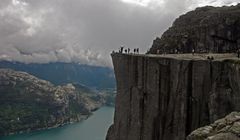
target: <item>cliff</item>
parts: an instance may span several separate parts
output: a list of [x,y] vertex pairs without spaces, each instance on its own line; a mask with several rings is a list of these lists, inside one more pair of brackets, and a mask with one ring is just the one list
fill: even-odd
[[240,3],[236,6],[224,7],[210,7],[210,6],[199,8],[186,14],[181,16],[174,22],[172,27],[171,27],[163,34],[161,38],[156,38],[153,43],[152,47],[148,53],[152,54],[161,53],[176,53],[177,50],[179,54],[180,53],[190,53],[193,49],[197,52],[210,52],[215,53],[236,52],[236,50],[240,48]]
[[110,127],[106,140],[183,140],[195,129],[206,125],[212,123],[216,120],[223,117],[233,111],[240,111],[240,104],[239,100],[240,94],[240,61],[232,54],[219,55],[215,54],[213,60],[208,60],[206,55],[186,55],[182,54],[174,55],[131,55],[114,53],[112,57],[117,83],[117,95],[115,109],[114,124]]
[[60,126],[69,123],[79,121],[85,119],[90,115],[92,111],[98,109],[102,105],[104,101],[103,97],[90,92],[89,90],[83,89],[79,86],[71,84],[69,84],[62,86],[55,86],[49,82],[44,80],[39,79],[27,73],[23,72],[15,71],[8,69],[0,69],[0,135],[7,135],[11,134],[43,129]]

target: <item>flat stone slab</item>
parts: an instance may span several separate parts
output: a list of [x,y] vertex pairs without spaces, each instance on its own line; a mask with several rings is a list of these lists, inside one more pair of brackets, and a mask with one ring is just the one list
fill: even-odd
[[130,54],[121,53],[117,53],[115,54],[124,55],[135,56],[150,57],[165,58],[169,58],[183,60],[208,60],[208,57],[213,57],[213,60],[211,61],[215,61],[230,60],[240,60],[240,58],[238,58],[236,53],[226,53],[222,54],[212,53],[197,53],[193,54],[189,53],[183,54],[134,54],[130,53]]

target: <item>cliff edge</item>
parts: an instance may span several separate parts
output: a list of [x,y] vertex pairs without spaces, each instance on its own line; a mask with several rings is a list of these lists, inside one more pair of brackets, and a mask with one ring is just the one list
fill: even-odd
[[188,134],[197,128],[207,125],[225,116],[233,111],[240,111],[240,104],[239,100],[240,94],[240,71],[240,62],[233,54],[214,56],[214,60],[208,60],[207,56],[189,55],[180,54],[172,55],[132,55],[116,53],[112,55],[117,84],[116,110],[113,124],[108,131],[107,140],[184,140]]

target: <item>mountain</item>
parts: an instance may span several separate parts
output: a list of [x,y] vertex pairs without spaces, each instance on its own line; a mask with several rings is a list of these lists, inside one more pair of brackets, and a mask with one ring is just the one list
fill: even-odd
[[68,84],[61,86],[56,86],[49,82],[44,80],[39,79],[25,72],[21,72],[8,69],[0,69],[0,135],[5,135],[43,129],[60,126],[69,123],[73,122],[80,121],[87,118],[92,112],[102,106],[105,102],[104,97],[101,95],[91,91],[90,89],[84,88],[80,86],[76,87],[72,84]]
[[191,53],[194,48],[195,52],[205,53],[203,52],[221,53],[232,52],[236,52],[240,47],[240,33],[239,35],[240,29],[240,3],[236,6],[212,7],[210,6],[198,8],[197,9],[179,17],[167,31],[163,34],[161,38],[158,37],[153,43],[152,47],[148,53],[152,54],[161,53],[176,53],[176,49],[180,53]]
[[19,71],[23,71],[33,75],[39,78],[49,81],[54,84],[56,85],[60,85],[68,83],[77,83],[84,84],[85,86],[97,89],[115,88],[115,79],[113,70],[111,68],[94,66],[82,65],[75,63],[64,63],[56,62],[58,63],[38,64],[26,64],[17,62],[1,61],[0,64],[0,68],[8,68],[13,69]]

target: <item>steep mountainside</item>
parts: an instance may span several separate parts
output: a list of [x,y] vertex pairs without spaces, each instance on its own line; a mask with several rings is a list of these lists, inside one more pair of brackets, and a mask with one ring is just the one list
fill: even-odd
[[198,128],[214,122],[214,121],[223,117],[233,111],[240,111],[240,65],[239,61],[236,57],[232,59],[216,59],[213,61],[197,56],[193,59],[191,56],[187,59],[184,54],[180,54],[175,57],[168,57],[168,55],[157,56],[151,55],[138,55],[116,54],[112,54],[117,83],[117,97],[116,99],[114,123],[109,130],[107,140],[185,140],[186,136],[194,130]]
[[79,121],[86,118],[91,115],[91,111],[95,110],[101,106],[105,102],[103,96],[92,93],[88,90],[84,89],[82,91],[80,87],[76,88],[73,84],[68,84],[64,86],[55,86],[49,82],[39,79],[35,77],[24,72],[20,72],[7,69],[0,69],[0,135],[4,135],[21,132],[43,129],[51,127],[57,127],[57,126],[72,122]]
[[179,17],[173,24],[173,26],[164,33],[161,38],[154,40],[151,50],[147,53],[155,54],[159,52],[160,53],[175,53],[176,50],[181,53],[191,53],[193,48],[197,52],[217,52],[221,53],[226,52],[236,52],[237,49],[240,48],[240,3],[236,6],[226,7],[209,7],[211,6],[201,8],[197,8],[197,9]]
[[[223,52],[235,52],[240,45],[240,4],[236,6],[226,7],[207,7],[199,8],[182,16],[174,22],[173,26],[169,30],[164,33],[162,37],[155,40],[151,49],[146,55],[132,54],[113,53],[112,56],[117,84],[117,95],[115,109],[114,123],[109,129],[106,140],[185,140],[188,135],[194,130],[198,128],[209,124],[221,118],[234,111],[240,112],[240,61],[236,54],[222,53]],[[195,54],[185,54],[193,51],[192,50],[199,53]],[[201,53],[198,52],[215,52],[215,54]],[[157,53],[168,53],[163,55],[153,55]],[[170,53],[175,53],[176,49],[179,54],[167,54]],[[222,136],[221,140],[227,139]],[[239,138],[240,133],[236,136]],[[220,139],[210,139],[213,140],[220,140]],[[195,139],[199,140],[205,139]]]
[[0,64],[0,68],[8,68],[13,69],[19,71],[23,71],[33,75],[39,78],[49,81],[54,84],[56,85],[60,85],[70,83],[78,83],[86,85],[88,87],[100,89],[113,88],[115,88],[115,79],[114,74],[112,69],[105,67],[90,66],[86,65],[82,65],[75,63],[60,63],[38,64],[27,64],[15,62],[1,61]]

